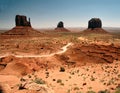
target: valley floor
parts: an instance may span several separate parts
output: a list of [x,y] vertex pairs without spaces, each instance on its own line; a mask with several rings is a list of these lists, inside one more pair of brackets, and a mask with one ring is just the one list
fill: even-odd
[[[4,93],[110,93],[119,93],[120,91],[120,69],[119,71],[120,65],[120,39],[117,35],[113,35],[107,34],[109,35],[92,34],[86,35],[79,33],[60,33],[54,34],[49,32],[50,36],[43,37],[11,38],[9,39],[5,38],[1,38],[0,41],[0,91],[4,91]],[[54,36],[56,37],[52,37],[52,35]]]

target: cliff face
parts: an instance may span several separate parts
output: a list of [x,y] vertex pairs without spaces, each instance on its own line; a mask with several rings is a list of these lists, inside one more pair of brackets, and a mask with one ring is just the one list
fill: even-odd
[[23,15],[16,15],[15,20],[16,26],[26,26],[31,27],[31,26],[30,17],[28,22],[27,20],[27,17]]
[[92,19],[88,21],[88,28],[93,28],[91,29],[98,28],[102,28],[102,21],[98,18],[92,18]]

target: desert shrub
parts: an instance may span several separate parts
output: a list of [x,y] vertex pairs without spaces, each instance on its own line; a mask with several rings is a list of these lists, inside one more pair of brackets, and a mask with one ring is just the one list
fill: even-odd
[[64,83],[60,83],[60,85],[64,86]]
[[[17,85],[19,86],[19,90],[26,89],[25,87],[26,83],[24,85],[22,84]],[[0,93],[1,93],[1,92],[0,91]]]
[[110,91],[108,90],[102,90],[97,93],[110,93]]
[[37,78],[35,78],[34,82],[38,84],[45,84],[45,81],[41,79]]
[[70,79],[73,77],[69,76],[69,80]]
[[58,78],[57,83],[62,83],[62,81],[63,80],[59,79]]
[[79,90],[79,87],[74,87],[74,90]]
[[28,78],[31,78],[33,76],[29,75],[28,74]]
[[91,91],[87,91],[87,93],[95,93],[97,92]]
[[115,93],[120,93],[120,88],[117,88],[115,91]]
[[87,88],[91,90],[92,88],[93,87],[89,87]]
[[53,79],[53,81],[56,81],[56,79]]
[[95,81],[95,79],[92,75],[90,79],[91,81]]
[[118,78],[120,78],[120,74],[119,73]]
[[70,93],[70,89],[68,89],[67,93]]
[[20,81],[25,82],[26,80],[27,79],[21,78]]
[[75,92],[78,93],[82,93],[80,90],[79,92]]
[[46,74],[46,78],[50,77],[49,76],[49,72],[44,73]]
[[65,68],[64,67],[60,67],[60,72],[65,72]]

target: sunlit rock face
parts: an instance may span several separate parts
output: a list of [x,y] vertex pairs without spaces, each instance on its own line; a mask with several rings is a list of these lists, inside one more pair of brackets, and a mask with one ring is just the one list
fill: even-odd
[[27,20],[27,17],[23,15],[16,15],[15,20],[16,26],[26,26],[31,27],[31,26],[30,17],[28,22]]
[[88,30],[90,28],[94,29],[95,28],[102,28],[102,21],[98,18],[92,18],[92,19],[88,21]]

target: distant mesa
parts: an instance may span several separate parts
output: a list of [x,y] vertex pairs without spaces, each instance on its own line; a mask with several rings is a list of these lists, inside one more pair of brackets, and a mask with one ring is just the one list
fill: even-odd
[[60,21],[57,26],[57,28],[64,28],[64,23],[61,21]]
[[15,22],[16,26],[10,30],[3,33],[1,34],[4,35],[20,35],[33,36],[38,36],[42,34],[43,35],[41,32],[37,31],[36,30],[32,28],[30,20],[30,17],[28,21],[27,22],[27,17],[23,15],[16,15],[15,18]]
[[91,29],[98,28],[102,28],[102,21],[98,18],[92,18],[92,19],[88,21],[88,29],[91,28]]
[[89,20],[88,23],[88,29],[87,29],[82,32],[87,33],[95,33],[102,34],[109,33],[103,29],[102,28],[102,23],[101,19],[97,18],[93,18]]
[[23,15],[16,15],[15,19],[16,25],[17,26],[26,26],[31,27],[31,26],[30,17],[28,22],[27,20],[27,17]]
[[64,28],[64,23],[61,21],[60,21],[57,26],[57,28],[55,28],[55,31],[62,32],[70,32],[68,29]]

